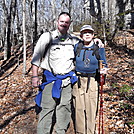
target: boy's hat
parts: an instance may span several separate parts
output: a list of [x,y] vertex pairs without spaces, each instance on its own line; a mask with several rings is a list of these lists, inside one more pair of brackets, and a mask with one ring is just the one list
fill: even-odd
[[80,30],[80,32],[84,31],[85,30],[90,30],[94,32],[94,29],[89,25],[83,25]]

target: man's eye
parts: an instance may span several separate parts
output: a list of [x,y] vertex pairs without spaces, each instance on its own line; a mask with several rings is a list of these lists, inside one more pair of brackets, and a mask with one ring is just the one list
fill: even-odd
[[66,22],[64,23],[69,24],[69,22]]

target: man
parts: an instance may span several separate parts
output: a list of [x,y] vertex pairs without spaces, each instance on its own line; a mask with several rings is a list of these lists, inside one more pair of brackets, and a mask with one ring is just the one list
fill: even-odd
[[[75,110],[75,123],[76,133],[79,134],[93,134],[95,133],[95,129],[96,115],[98,104],[98,84],[95,78],[96,78],[96,71],[99,67],[98,62],[98,60],[103,60],[103,65],[104,63],[106,67],[107,62],[106,64],[105,51],[104,46],[100,39],[94,39],[94,29],[89,25],[85,25],[81,28],[80,33],[80,35],[83,41],[75,45],[76,57],[76,65],[75,63],[76,69],[76,75],[78,76],[78,80],[76,84],[74,85],[73,90],[73,99]],[[95,45],[98,40],[99,49],[95,49],[96,46]],[[104,68],[104,71],[108,69]],[[81,44],[81,48],[80,50],[80,46]],[[79,47],[79,51],[78,53],[78,49]]]
[[[72,71],[74,68],[73,60],[74,58],[74,45],[78,42],[78,38],[74,37],[67,32],[71,23],[71,19],[70,14],[66,12],[62,12],[59,16],[58,18],[57,25],[57,30],[51,32],[51,35],[49,32],[42,34],[38,41],[34,50],[34,52],[32,62],[32,86],[37,87],[40,85],[40,91],[36,98],[36,104],[42,109],[40,113],[39,114],[39,118],[37,128],[37,133],[40,134],[50,134],[50,132],[52,125],[52,118],[55,111],[56,114],[56,121],[55,130],[57,134],[65,134],[66,131],[71,118],[71,104],[70,106],[72,89],[71,87],[71,83],[73,84],[77,79],[75,75]],[[39,67],[43,68],[44,70],[44,78],[45,80],[43,84],[40,83],[38,76],[38,71]],[[47,48],[48,43],[50,45],[47,50]]]

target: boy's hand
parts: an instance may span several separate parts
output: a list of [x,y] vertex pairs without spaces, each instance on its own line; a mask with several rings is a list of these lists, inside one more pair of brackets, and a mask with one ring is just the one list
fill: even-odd
[[100,74],[107,74],[109,69],[105,67],[100,70]]

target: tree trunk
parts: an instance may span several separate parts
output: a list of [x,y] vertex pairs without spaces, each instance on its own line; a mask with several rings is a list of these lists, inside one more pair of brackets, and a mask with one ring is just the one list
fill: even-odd
[[[5,60],[10,58],[11,56],[11,47],[12,45],[10,40],[11,34],[11,29],[12,17],[12,13],[14,13],[14,18],[15,17],[15,13],[16,9],[15,11],[16,7],[16,0],[11,0],[11,2],[9,11],[8,13],[8,8],[7,8],[4,0],[2,1],[2,5],[4,10],[5,20],[6,31],[5,35],[6,33],[5,38],[6,36],[5,40],[4,51],[5,52],[4,57]],[[14,9],[14,12],[13,11]]]
[[56,0],[52,0],[51,4],[52,6],[52,17],[53,15],[52,22],[53,28],[51,29],[56,29],[56,9],[55,4],[56,6]]
[[35,43],[37,39],[37,0],[35,0],[35,16],[34,29],[34,37],[33,42],[35,45]]
[[[69,12],[73,19],[73,11],[72,4],[72,0],[69,0],[69,5],[68,6]],[[70,27],[70,32],[73,32],[73,20]]]
[[26,16],[25,18],[26,12],[26,2],[27,1],[23,0],[23,75],[27,74],[26,73],[26,37],[25,24],[25,20]]
[[[133,29],[134,29],[134,12],[133,10],[133,12],[131,12],[131,19],[130,28]],[[131,2],[131,9],[133,9],[134,10],[134,6],[134,0],[129,1]]]
[[8,10],[6,6],[5,1],[3,0],[2,3],[2,5],[4,13],[4,37],[3,35],[4,39],[4,60],[6,60],[7,59],[8,51],[7,36],[7,29],[8,25],[6,24],[8,24],[7,20],[8,16]]
[[98,13],[97,14],[97,19],[100,24],[102,23],[102,19],[101,21],[102,16],[101,5],[100,0],[96,0],[97,4]]

